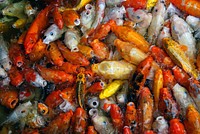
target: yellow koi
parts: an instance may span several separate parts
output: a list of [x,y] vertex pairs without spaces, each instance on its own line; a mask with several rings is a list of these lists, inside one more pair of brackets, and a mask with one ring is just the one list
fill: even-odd
[[111,96],[117,92],[122,86],[124,82],[121,80],[114,80],[114,81],[107,85],[107,87],[100,93],[99,97],[100,99],[104,99]]

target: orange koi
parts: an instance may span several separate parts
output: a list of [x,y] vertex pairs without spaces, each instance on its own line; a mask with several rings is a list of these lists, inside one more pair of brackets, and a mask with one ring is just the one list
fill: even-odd
[[64,46],[65,45],[60,42],[57,42],[58,47],[60,50],[62,54],[65,59],[73,64],[78,65],[84,66],[88,66],[90,64],[86,57],[81,53],[79,52],[72,52]]
[[171,70],[163,70],[163,78],[164,80],[163,87],[169,87],[171,89],[176,83],[176,81],[173,75],[172,74]]
[[172,69],[174,76],[175,80],[181,85],[188,89],[190,84],[189,80],[190,76],[183,70],[179,67],[177,66],[173,67]]
[[124,41],[133,43],[133,44],[141,50],[146,53],[149,51],[150,44],[146,41],[144,37],[136,32],[136,31],[129,27],[125,26],[120,26],[114,25],[111,27],[111,31],[120,39]]
[[111,104],[110,114],[111,116],[112,122],[115,128],[120,132],[122,132],[123,127],[124,123],[124,119],[123,121],[124,116],[122,112],[120,107],[116,104]]
[[11,109],[15,108],[16,104],[17,106],[18,100],[18,92],[16,90],[5,88],[1,88],[0,91],[0,101],[1,105],[6,106],[6,107]]
[[63,71],[58,70],[56,69],[46,68],[40,65],[36,65],[37,69],[39,73],[45,80],[56,83],[56,84],[61,83],[67,82],[67,81],[71,83],[75,80],[74,79],[73,75],[67,73]]
[[188,14],[192,15],[193,16],[200,17],[200,1],[198,0],[171,0],[169,1],[173,4],[179,9],[187,13]]
[[8,74],[10,78],[10,82],[12,85],[17,87],[18,86],[22,84],[24,80],[23,75],[17,68],[18,67],[12,66],[8,73]]
[[186,134],[186,132],[184,126],[180,121],[179,119],[175,118],[173,119],[171,119],[169,123],[170,123],[170,125],[169,130],[170,134]]
[[64,58],[63,58],[61,53],[56,43],[55,42],[51,42],[48,48],[47,49],[47,54],[50,58],[54,65],[61,66],[62,66],[63,62],[64,62]]
[[55,7],[53,13],[54,22],[58,27],[60,30],[64,27],[64,21],[61,13],[59,12],[58,7]]
[[111,20],[106,23],[98,26],[94,31],[92,35],[88,38],[89,42],[91,42],[96,39],[102,40],[103,39],[107,36],[110,31],[112,26],[117,24],[115,22],[114,20]]
[[20,67],[24,64],[25,57],[20,45],[16,43],[13,43],[9,49],[9,56],[12,62],[15,66]]
[[61,65],[63,66],[58,67],[58,69],[66,72],[66,73],[73,74],[78,74],[78,69],[81,67],[78,65],[74,65],[69,62],[65,62]]
[[161,69],[159,69],[155,71],[155,73],[153,85],[153,91],[154,97],[155,107],[155,111],[158,110],[159,97],[160,93],[160,89],[163,88],[163,74]]
[[169,56],[160,48],[156,46],[153,46],[149,49],[151,49],[151,54],[154,59],[161,67],[166,68],[171,68],[175,65],[174,64]]
[[90,43],[90,47],[91,46],[93,50],[95,55],[97,56],[100,61],[101,61],[108,58],[109,54],[109,51],[107,46],[105,46],[107,45],[97,39],[94,40],[94,41]]
[[200,114],[192,104],[188,106],[186,113],[186,119],[184,121],[184,125],[187,132],[187,133],[194,134],[199,134],[200,132]]
[[126,107],[125,118],[125,124],[124,125],[129,127],[130,129],[134,131],[136,129],[137,125],[137,112],[135,106],[136,105],[132,102],[128,102]]
[[43,129],[43,132],[46,133],[52,133],[50,134],[57,133],[66,133],[70,125],[70,122],[73,115],[73,113],[70,109],[70,111],[65,113],[61,113],[50,122],[47,127]]
[[29,54],[29,57],[31,61],[37,61],[41,59],[44,55],[46,51],[46,47],[47,45],[42,42],[42,39],[39,39],[37,43],[34,45],[32,50]]
[[44,9],[40,11],[40,12],[35,19],[29,28],[26,35],[24,42],[25,53],[27,54],[31,53],[32,50],[35,45],[39,39],[42,29],[43,30],[47,27],[49,20],[48,22],[48,17],[50,12],[52,8],[52,6],[50,5],[48,6]]
[[45,102],[45,103],[49,108],[53,108],[52,109],[57,107],[57,106],[63,102],[63,100],[60,96],[61,92],[60,90],[57,90],[52,92],[46,97]]
[[147,0],[127,0],[123,2],[122,1],[122,5],[126,8],[131,7],[135,9],[135,10],[139,9],[143,9],[146,8]]
[[87,134],[97,134],[97,132],[94,127],[95,126],[88,126],[87,130]]
[[151,130],[151,128],[153,120],[153,109],[154,105],[153,101],[153,97],[150,91],[147,87],[143,87],[139,95],[138,107],[137,112],[138,110],[138,129],[140,133],[142,133],[146,131],[147,130]]
[[79,107],[79,109],[78,107],[74,113],[73,118],[72,116],[73,131],[75,133],[84,133],[86,132],[87,122],[87,115],[86,111],[82,108]]
[[65,10],[62,15],[64,22],[64,23],[67,27],[72,28],[75,26],[81,25],[80,24],[80,17],[78,13],[76,11],[72,10]]
[[101,81],[100,82],[96,82],[90,86],[87,90],[88,93],[99,93],[105,88],[106,84],[105,82]]

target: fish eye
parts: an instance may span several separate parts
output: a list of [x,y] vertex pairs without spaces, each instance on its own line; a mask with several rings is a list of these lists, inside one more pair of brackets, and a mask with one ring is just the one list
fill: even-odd
[[140,16],[136,16],[138,20],[139,18],[140,20]]
[[53,32],[50,32],[50,35],[53,36],[54,35]]

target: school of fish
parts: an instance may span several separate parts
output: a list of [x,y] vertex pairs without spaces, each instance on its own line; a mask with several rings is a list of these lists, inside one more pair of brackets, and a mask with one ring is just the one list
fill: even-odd
[[[0,7],[0,119],[0,134],[200,134],[200,0],[78,0],[46,0],[36,1],[18,0],[0,0]],[[17,35],[13,31],[17,29]]]

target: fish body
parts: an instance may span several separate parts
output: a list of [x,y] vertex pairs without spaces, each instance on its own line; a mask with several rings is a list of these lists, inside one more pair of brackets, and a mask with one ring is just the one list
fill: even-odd
[[15,109],[7,118],[7,120],[2,124],[7,124],[11,123],[13,124],[17,122],[26,117],[29,113],[31,109],[32,105],[33,104],[29,101],[21,104],[17,107]]
[[148,29],[148,39],[149,43],[153,45],[154,44],[155,44],[161,29],[162,29],[164,22],[164,17],[166,10],[165,4],[163,0],[158,0],[157,4],[156,5],[153,10],[152,17],[153,15],[151,23]]
[[96,64],[93,64],[92,66],[92,70],[96,73],[103,76],[104,77],[108,79],[128,79],[131,75],[132,74],[135,72],[136,67],[133,65],[125,61],[121,60],[122,61],[104,61],[100,63]]
[[186,118],[184,121],[184,125],[187,132],[187,133],[194,134],[199,134],[200,132],[200,114],[193,105],[189,105],[187,109],[186,115],[185,119]]
[[170,123],[170,125],[169,130],[170,134],[186,134],[186,131],[184,127],[183,123],[181,123],[180,119],[176,118],[172,119],[171,119],[169,123]]
[[188,17],[187,15],[186,22],[193,28],[194,32],[194,36],[196,39],[200,39],[200,18],[199,18],[189,15]]
[[127,1],[125,0],[106,0],[106,6],[111,7],[118,5],[120,5],[123,1]]
[[167,88],[161,88],[160,90],[160,94],[159,99],[160,99],[158,107],[159,110],[161,115],[164,116],[165,119],[168,120],[175,118],[179,116],[179,113],[178,106],[175,100],[174,100],[172,95],[169,89]]
[[182,19],[184,17],[184,13],[182,12],[176,7],[175,7],[171,2],[167,8],[165,18],[166,19],[171,17],[175,14],[181,17]]
[[91,28],[94,29],[103,21],[103,19],[105,11],[106,3],[105,5],[105,0],[97,0],[96,5],[96,9],[95,7],[96,11],[95,18],[92,24]]
[[0,65],[2,65],[4,69],[4,70],[9,71],[11,68],[11,61],[9,57],[8,49],[8,45],[4,40],[2,35],[0,35],[0,43],[1,41],[0,48]]
[[175,40],[175,41],[179,42],[179,44],[187,46],[187,50],[186,52],[187,56],[191,59],[195,59],[196,51],[196,47],[195,49],[196,43],[196,41],[192,34],[192,28],[181,18],[177,15],[173,15],[171,18],[171,26],[172,36]]
[[170,57],[174,63],[175,63],[179,66],[183,68],[182,69],[188,73],[196,79],[198,78],[198,73],[196,69],[194,64],[191,62],[185,53],[180,47],[180,45],[176,42],[169,38],[164,38],[163,41],[164,45],[163,46],[167,53]]
[[171,89],[173,89],[173,93],[176,100],[176,101],[180,107],[182,115],[185,116],[186,112],[187,109],[190,104],[195,105],[194,101],[193,100],[186,89],[178,84],[177,84]]
[[153,119],[153,108],[154,106],[153,97],[150,91],[147,87],[143,87],[141,90],[140,95],[139,93],[138,110],[137,108],[138,116],[138,124],[139,132],[143,132],[147,130],[151,130]]
[[116,80],[112,82],[107,85],[100,94],[99,97],[100,99],[104,99],[111,96],[117,92],[122,86],[123,85],[123,81],[121,80]]
[[147,57],[147,54],[145,53],[134,45],[134,44],[127,42],[125,42],[119,39],[115,39],[114,44],[115,47],[116,45],[117,50],[120,54],[122,57],[123,58],[127,61],[135,65],[137,65]]

